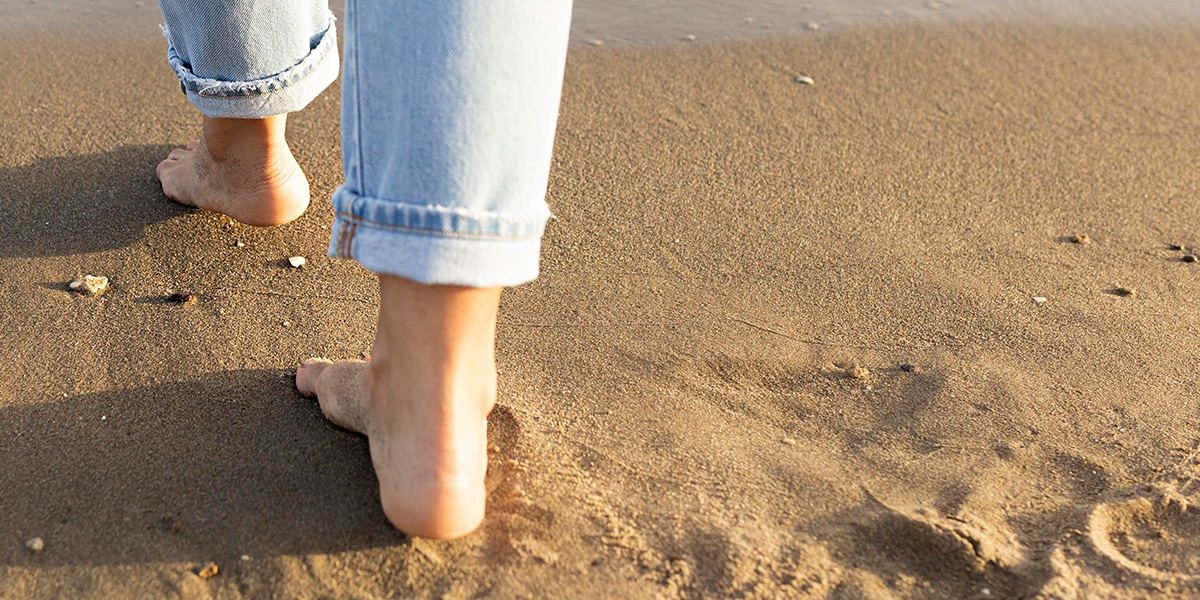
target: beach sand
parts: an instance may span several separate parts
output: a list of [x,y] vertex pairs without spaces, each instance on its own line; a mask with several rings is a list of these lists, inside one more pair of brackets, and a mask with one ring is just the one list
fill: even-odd
[[[290,120],[290,143],[312,180],[314,205],[302,219],[280,228],[254,229],[167,202],[153,178],[158,158],[198,134],[198,120],[163,61],[164,41],[156,34],[12,32],[0,45],[0,332],[0,597],[367,598],[397,597],[1132,598],[1200,596],[1200,515],[1192,504],[1200,461],[1197,406],[1200,264],[1183,261],[1200,242],[1200,31],[1192,29],[959,24],[847,29],[819,36],[649,48],[577,46],[570,55],[549,197],[552,208],[539,280],[505,293],[499,331],[500,404],[492,415],[489,515],[480,531],[455,542],[410,539],[390,529],[378,505],[365,439],[333,427],[291,384],[294,367],[307,356],[360,357],[370,348],[377,299],[373,278],[352,262],[325,258],[331,212],[325,201],[340,179],[336,86]],[[81,274],[109,276],[112,286],[100,298],[71,293],[66,284]],[[24,546],[35,535],[46,545],[36,554]],[[294,254],[309,258],[300,270],[285,263]],[[194,303],[172,303],[175,293],[194,293]]]

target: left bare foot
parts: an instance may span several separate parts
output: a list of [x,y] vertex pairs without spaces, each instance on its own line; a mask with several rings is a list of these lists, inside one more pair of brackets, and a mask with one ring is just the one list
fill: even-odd
[[157,166],[156,173],[162,184],[164,194],[176,202],[224,214],[240,222],[255,226],[272,226],[290,222],[303,214],[309,203],[309,187],[307,179],[288,148],[284,135],[287,118],[285,114],[259,119],[233,119],[204,117],[203,136],[189,144],[186,149],[175,149]]

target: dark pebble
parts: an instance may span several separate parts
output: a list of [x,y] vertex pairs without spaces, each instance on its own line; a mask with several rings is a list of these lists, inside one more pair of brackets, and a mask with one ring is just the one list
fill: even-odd
[[168,297],[168,301],[177,304],[190,304],[196,302],[197,298],[194,294],[185,292],[180,293],[173,293]]
[[901,370],[907,372],[915,372],[917,368],[913,365],[909,364],[903,364],[901,365],[900,366]]
[[1190,263],[1194,263],[1200,261],[1200,259],[1196,255],[1192,255],[1184,255],[1181,259],[1182,262]]

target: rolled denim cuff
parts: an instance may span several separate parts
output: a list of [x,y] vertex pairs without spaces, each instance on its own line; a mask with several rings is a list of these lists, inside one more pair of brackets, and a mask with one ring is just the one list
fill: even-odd
[[197,76],[176,52],[168,31],[164,26],[164,33],[168,40],[168,58],[170,66],[179,78],[182,90],[193,105],[208,117],[239,118],[260,118],[297,111],[305,107],[337,78],[339,65],[334,17],[330,12],[328,26],[315,47],[298,63],[272,76],[246,81],[224,81]]
[[541,237],[549,212],[542,203],[544,213],[532,218],[516,218],[503,214],[397,202],[357,195],[343,186],[334,193],[332,200],[336,213],[329,253],[332,257],[351,258],[375,273],[399,276],[421,283],[485,287],[513,286],[533,280],[538,274]]

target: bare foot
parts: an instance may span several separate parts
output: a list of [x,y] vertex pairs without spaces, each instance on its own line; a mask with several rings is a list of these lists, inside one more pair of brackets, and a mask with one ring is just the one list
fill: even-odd
[[343,361],[335,363],[325,359],[313,358],[305,361],[297,371],[296,380],[297,389],[304,395],[310,397],[316,396],[323,413],[327,419],[340,427],[365,435],[367,431],[363,410],[363,399],[366,393],[369,362],[363,361]]
[[307,360],[297,372],[296,385],[302,394],[317,396],[324,414],[337,425],[366,434],[380,487],[380,497],[385,514],[395,527],[411,535],[444,539],[459,537],[476,529],[483,519],[486,493],[483,482],[487,467],[486,419],[496,399],[494,338],[500,288],[486,289],[421,285],[398,277],[380,276],[380,317],[371,361],[346,361],[334,363],[321,359]]
[[287,119],[285,114],[259,119],[233,119],[204,117],[202,137],[190,143],[186,149],[175,149],[157,166],[156,173],[166,196],[180,203],[224,214],[245,224],[256,226],[270,226],[283,224],[298,218],[307,208],[309,201],[309,188],[307,179],[288,148],[284,134]]

